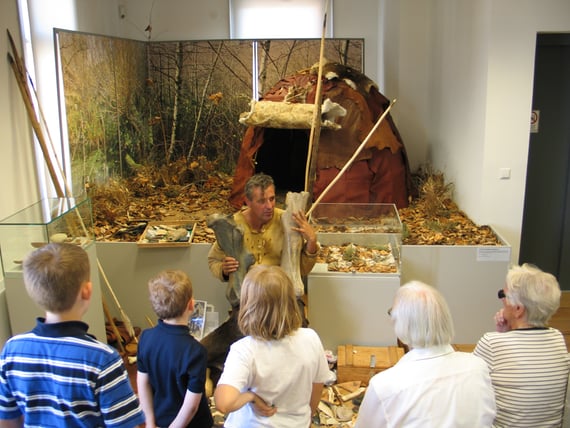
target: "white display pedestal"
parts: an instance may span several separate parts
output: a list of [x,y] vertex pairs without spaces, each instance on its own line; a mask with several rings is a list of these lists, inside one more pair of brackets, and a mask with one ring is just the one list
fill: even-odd
[[[193,243],[189,246],[176,248],[172,247],[144,248],[133,242],[96,242],[98,256],[108,279],[113,288],[118,299],[125,312],[135,326],[145,329],[149,327],[147,317],[155,323],[156,317],[149,300],[148,285],[149,279],[165,269],[178,269],[187,273],[191,279],[193,287],[193,297],[197,300],[205,300],[209,305],[213,305],[221,323],[227,318],[230,306],[225,296],[227,283],[222,283],[213,276],[209,270],[207,256],[212,243]],[[111,312],[119,316],[116,306],[109,295],[107,301]],[[103,295],[108,296],[108,292],[105,287]]]
[[394,346],[398,343],[387,311],[391,305],[397,289],[400,285],[400,274],[351,273],[327,272],[327,264],[317,264],[308,276],[308,283],[307,290],[309,327],[315,330],[319,335],[325,349],[330,349],[336,354],[338,345],[351,344],[363,346]]
[[467,344],[475,344],[485,332],[495,331],[494,315],[503,305],[497,297],[497,291],[503,287],[510,263],[510,247],[506,242],[504,246],[458,246],[402,245],[402,285],[412,280],[419,280],[435,287],[443,294],[449,306],[453,318],[455,330],[454,343]]
[[[23,333],[31,330],[36,324],[36,317],[44,317],[45,313],[30,298],[25,288],[22,272],[11,271],[4,274],[5,290],[12,335]],[[97,266],[97,258],[96,245],[93,243],[84,248],[89,257],[93,289],[90,307],[83,319],[89,326],[89,333],[93,335],[102,342],[107,344],[104,313],[102,306],[102,297]]]

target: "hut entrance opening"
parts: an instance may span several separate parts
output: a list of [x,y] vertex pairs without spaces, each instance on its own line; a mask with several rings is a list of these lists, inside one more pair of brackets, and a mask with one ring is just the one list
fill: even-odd
[[264,142],[257,151],[255,159],[255,173],[262,172],[271,176],[274,180],[276,188],[280,193],[289,191],[300,192],[304,190],[305,184],[305,175],[309,135],[309,130],[264,128]]

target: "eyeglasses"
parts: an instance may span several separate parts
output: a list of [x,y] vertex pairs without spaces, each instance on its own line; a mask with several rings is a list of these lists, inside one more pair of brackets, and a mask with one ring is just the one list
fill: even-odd
[[499,299],[502,299],[506,298],[506,295],[503,289],[502,289],[498,290],[498,291],[497,295]]

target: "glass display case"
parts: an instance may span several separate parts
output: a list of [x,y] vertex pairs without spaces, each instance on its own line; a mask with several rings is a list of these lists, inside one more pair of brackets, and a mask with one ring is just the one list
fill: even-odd
[[400,285],[402,226],[395,204],[369,204],[323,203],[313,209],[310,220],[316,232],[321,248],[314,268],[308,276],[307,290],[308,298],[308,316],[311,327],[317,331],[326,349],[336,350],[338,346],[351,343],[367,346],[389,346],[397,343],[390,319],[383,308],[389,308]]
[[0,248],[3,272],[5,276],[13,272],[21,272],[21,263],[28,252],[49,242],[70,242],[85,247],[94,242],[94,235],[91,204],[88,198],[77,200],[73,198],[48,198],[40,201],[0,221]]
[[392,204],[372,204],[324,203],[317,206],[312,212],[310,221],[316,232],[321,248],[317,263],[326,263],[328,271],[359,273],[400,273],[401,259],[402,226],[396,206]]

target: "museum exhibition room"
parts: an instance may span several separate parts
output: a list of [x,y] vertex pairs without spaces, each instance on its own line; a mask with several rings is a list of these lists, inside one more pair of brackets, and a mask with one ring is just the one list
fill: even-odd
[[[137,350],[142,332],[156,327],[159,321],[149,297],[149,280],[162,271],[182,271],[191,279],[193,304],[188,321],[189,332],[208,352],[208,377],[205,390],[216,427],[224,426],[225,414],[215,407],[213,395],[228,350],[237,339],[227,329],[237,329],[240,296],[252,265],[279,265],[292,285],[304,324],[319,335],[330,374],[311,420],[312,426],[359,427],[358,410],[372,377],[394,367],[410,350],[397,334],[392,311],[398,289],[415,280],[429,285],[446,300],[453,323],[452,349],[471,355],[483,334],[496,331],[496,313],[504,308],[507,275],[512,267],[529,263],[556,278],[562,294],[548,323],[570,344],[570,133],[567,118],[570,107],[570,3],[566,0],[485,0],[476,2],[457,0],[207,0],[9,0],[0,5],[6,59],[0,68],[3,202],[0,206],[0,347],[15,336],[32,330],[44,312],[27,294],[23,272],[27,255],[52,243],[68,243],[84,248],[90,262],[91,304],[83,319],[92,335],[118,351],[137,394]],[[221,361],[212,362],[212,352],[225,350]],[[234,426],[240,420],[228,418],[225,426]]]

